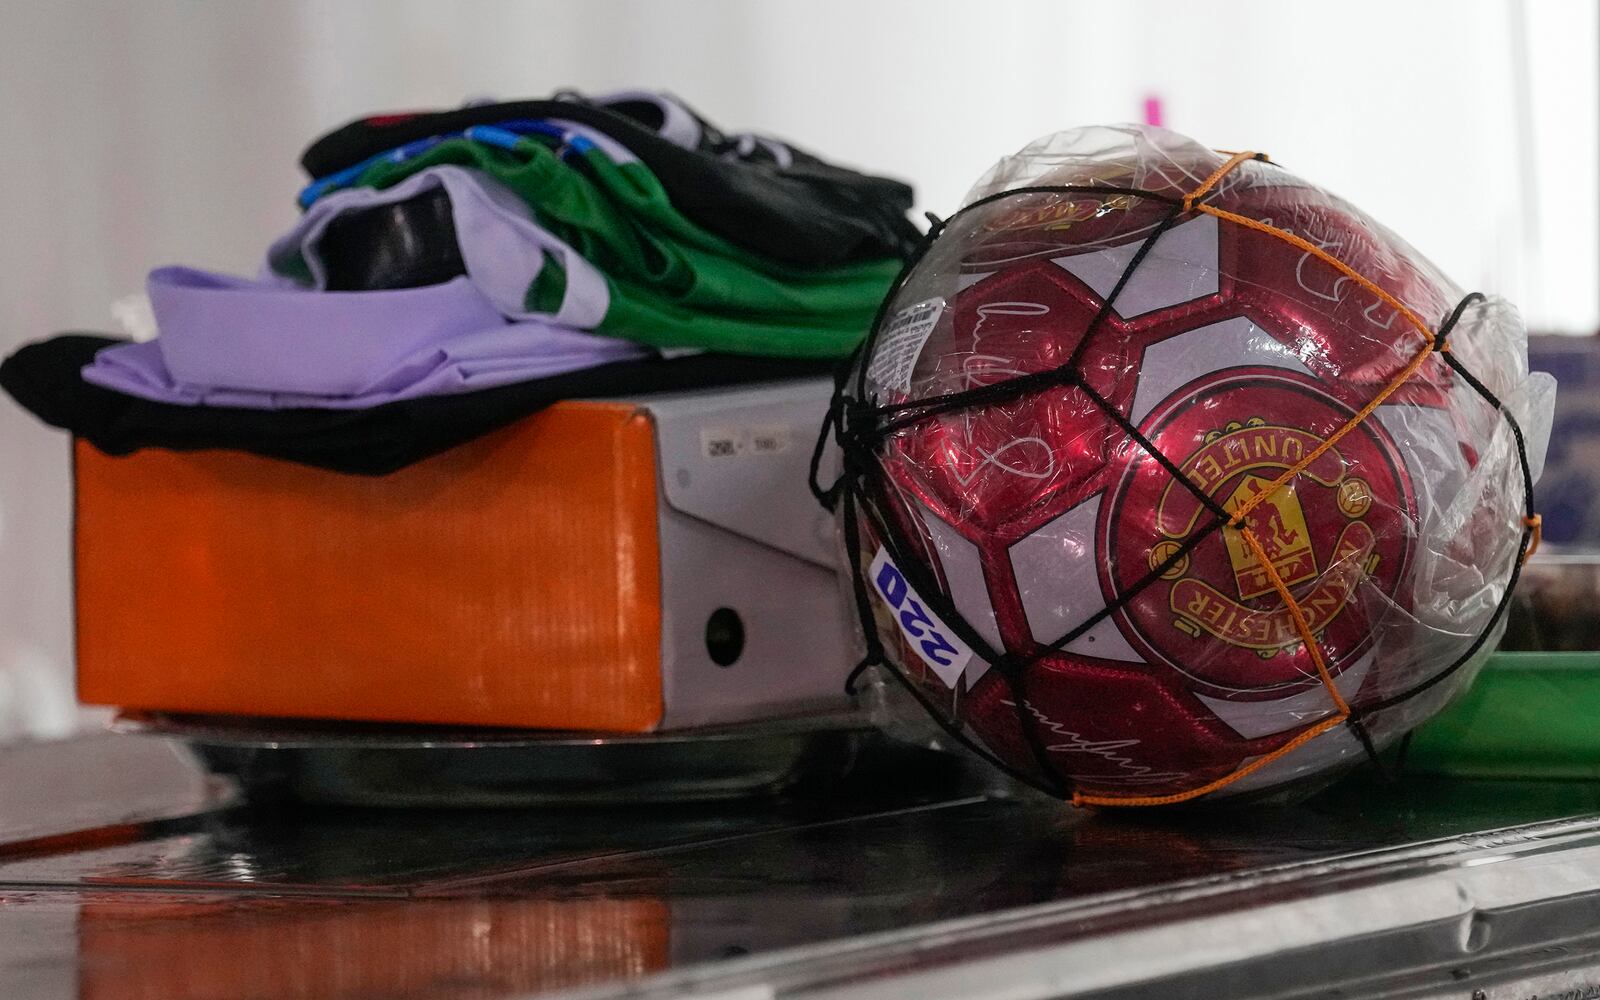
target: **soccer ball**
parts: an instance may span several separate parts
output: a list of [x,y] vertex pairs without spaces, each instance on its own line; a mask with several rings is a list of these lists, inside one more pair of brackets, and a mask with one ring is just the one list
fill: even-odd
[[1035,143],[988,174],[899,285],[845,389],[847,404],[874,408],[866,435],[858,425],[840,439],[869,453],[849,463],[857,544],[851,558],[884,658],[953,729],[1026,779],[1086,802],[1157,803],[1267,789],[1333,772],[1392,742],[1459,691],[1495,644],[1509,588],[1531,534],[1531,483],[1520,454],[1542,455],[1553,384],[1527,374],[1525,337],[1514,311],[1500,300],[1466,297],[1412,248],[1347,203],[1268,162],[1219,154],[1162,129],[1127,127],[1066,132]]

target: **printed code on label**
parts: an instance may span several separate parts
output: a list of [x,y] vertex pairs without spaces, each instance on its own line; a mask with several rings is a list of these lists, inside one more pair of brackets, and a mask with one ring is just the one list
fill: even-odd
[[867,377],[878,386],[901,392],[908,391],[917,360],[944,310],[945,300],[936,298],[904,308],[886,321],[875,342],[872,357],[867,369]]
[[702,452],[706,458],[726,458],[753,455],[773,455],[785,452],[791,447],[793,436],[790,425],[765,425],[749,427],[728,427],[706,428],[701,431]]

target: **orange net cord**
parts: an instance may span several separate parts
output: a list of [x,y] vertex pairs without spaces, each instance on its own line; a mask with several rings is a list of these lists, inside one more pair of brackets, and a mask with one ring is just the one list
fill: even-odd
[[1254,533],[1247,528],[1235,529],[1251,550],[1288,609],[1302,642],[1312,658],[1323,686],[1329,693],[1336,707],[1336,714],[1315,724],[1281,747],[1222,777],[1201,787],[1170,795],[1134,797],[1073,795],[1072,803],[1077,805],[1150,806],[1172,804],[1200,797],[1225,787],[1291,752],[1317,736],[1345,722],[1351,714],[1350,707],[1338,690],[1307,619]]
[[1247,528],[1238,529],[1240,536],[1247,544],[1268,576],[1274,588],[1284,601],[1304,645],[1312,659],[1320,679],[1332,698],[1341,716],[1348,716],[1351,710],[1339,691],[1327,666],[1318,642],[1297,602],[1253,531]]
[[[1240,505],[1223,528],[1237,531],[1279,594],[1333,704],[1334,714],[1308,727],[1280,747],[1215,780],[1194,789],[1163,796],[1108,796],[1074,793],[1071,799],[1073,805],[1122,806],[1154,806],[1181,803],[1223,789],[1286,755],[1349,720],[1353,710],[1338,689],[1307,618],[1253,532],[1246,525],[1246,517],[1266,499],[1284,487],[1364,421],[1423,367],[1433,350],[1448,351],[1448,343],[1435,345],[1434,331],[1415,312],[1364,275],[1321,248],[1289,232],[1251,218],[1198,202],[1243,162],[1267,159],[1254,151],[1236,152],[1182,200],[1184,211],[1198,211],[1280,239],[1321,260],[1398,312],[1424,340],[1424,346],[1382,389],[1347,422],[1265,488]],[[1537,551],[1542,531],[1542,519],[1537,514],[1524,520],[1533,533],[1523,561]]]
[[1241,151],[1234,153],[1196,188],[1184,197],[1182,204],[1184,211],[1192,210],[1197,200],[1207,194],[1241,163],[1258,158],[1264,158],[1264,155],[1253,151]]
[[1171,795],[1136,797],[1104,796],[1074,793],[1070,801],[1074,806],[1110,806],[1125,807],[1170,805],[1192,800],[1222,789],[1285,756],[1319,736],[1344,723],[1345,717],[1333,716],[1316,723],[1276,750],[1256,759],[1225,776],[1200,787]]
[[1433,350],[1433,332],[1417,314],[1363,275],[1315,245],[1292,234],[1247,217],[1201,204],[1197,210],[1279,238],[1319,258],[1359,284],[1394,309],[1421,334],[1425,341],[1423,348],[1370,400],[1346,423],[1282,474],[1267,488],[1240,505],[1228,522],[1232,526],[1240,525],[1253,509],[1296,477],[1363,422],[1425,364]]

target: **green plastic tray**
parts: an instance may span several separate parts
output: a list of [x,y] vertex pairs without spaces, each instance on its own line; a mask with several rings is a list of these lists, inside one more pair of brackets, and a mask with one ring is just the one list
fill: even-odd
[[1405,771],[1478,778],[1600,779],[1600,652],[1519,652],[1494,655],[1469,690],[1415,732],[1404,755]]

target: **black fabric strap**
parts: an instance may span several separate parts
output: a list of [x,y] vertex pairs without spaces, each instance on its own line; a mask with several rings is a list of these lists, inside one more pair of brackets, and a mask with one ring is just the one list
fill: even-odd
[[149,446],[180,451],[227,448],[351,474],[382,476],[505,426],[562,400],[687,390],[817,376],[827,373],[831,363],[707,354],[614,363],[564,375],[459,394],[401,400],[359,410],[299,409],[273,410],[171,404],[145,400],[89,384],[79,374],[100,350],[127,341],[101,336],[67,334],[21,348],[0,365],[0,386],[44,422],[70,431],[108,454],[123,455]]

